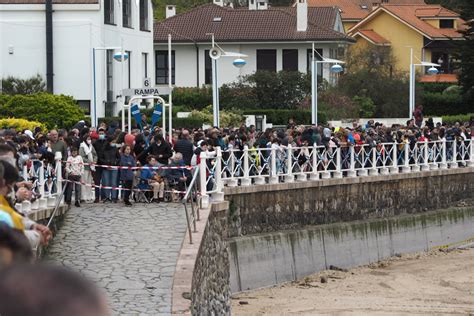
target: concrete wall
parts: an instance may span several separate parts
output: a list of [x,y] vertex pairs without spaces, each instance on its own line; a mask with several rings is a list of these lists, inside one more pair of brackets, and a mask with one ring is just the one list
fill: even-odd
[[327,269],[332,265],[343,268],[349,268],[378,261],[399,253],[407,253],[421,251],[426,251],[434,247],[463,241],[474,237],[474,206],[469,208],[452,209],[419,215],[412,215],[394,218],[370,221],[325,225],[301,230],[264,234],[247,237],[240,237],[229,240],[231,262],[230,267],[230,276],[231,288],[233,293],[272,285],[294,280],[319,271]]
[[214,205],[213,203],[195,262],[192,280],[191,301],[191,311],[192,315],[231,315],[229,272],[229,257],[228,246],[226,239],[228,232],[227,219],[228,203],[219,203]]
[[411,214],[448,207],[458,200],[469,198],[474,198],[474,167],[457,169],[439,170],[406,174],[396,174],[384,176],[331,179],[317,181],[229,188],[225,188],[225,197],[230,203],[231,224],[230,231],[230,237],[245,235],[272,232],[289,229],[295,229],[310,225],[316,225],[391,217],[398,215]]

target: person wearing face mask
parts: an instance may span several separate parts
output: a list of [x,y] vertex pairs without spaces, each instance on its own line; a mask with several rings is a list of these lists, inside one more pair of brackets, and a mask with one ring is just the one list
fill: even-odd
[[92,188],[92,184],[93,180],[92,174],[95,170],[94,164],[96,164],[98,159],[96,150],[92,144],[92,140],[89,134],[85,134],[82,139],[79,149],[79,153],[83,160],[84,164],[84,173],[82,177],[82,181],[84,184],[81,191],[82,195],[81,200],[88,202],[93,202]]
[[157,160],[157,164],[159,167],[168,165],[168,160],[172,157],[173,153],[170,145],[166,142],[161,134],[159,134],[154,136],[154,143],[149,146],[146,150],[141,153],[137,159],[139,160],[143,157],[147,157],[149,154],[155,156]]
[[[102,178],[102,185],[105,187],[117,187],[118,171],[117,165],[119,165],[120,157],[118,149],[114,143],[112,143],[113,139],[111,135],[105,140],[105,145],[102,152],[102,155],[98,154],[101,158],[103,163],[107,167],[103,167]],[[116,189],[105,188],[103,189],[105,200],[104,198],[104,203],[109,201],[116,203],[118,198],[118,190]]]
[[[106,144],[106,136],[105,129],[101,126],[98,130],[98,139],[92,144],[97,154],[97,165],[104,165],[104,159],[103,155],[104,151],[104,148]],[[99,203],[101,199],[104,200],[104,191],[100,189],[102,178],[103,168],[96,165],[95,170],[91,170],[93,174],[93,178],[95,186],[95,198],[94,203]]]

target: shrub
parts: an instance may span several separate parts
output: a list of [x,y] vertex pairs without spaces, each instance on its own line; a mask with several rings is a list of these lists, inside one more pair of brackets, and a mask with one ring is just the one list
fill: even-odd
[[172,98],[173,96],[173,104],[178,104],[187,107],[191,109],[201,109],[205,108],[208,104],[212,103],[212,89],[209,87],[204,87],[200,88],[174,88]]
[[[235,111],[222,110],[219,112],[220,116],[220,126],[225,127],[238,127],[244,122],[244,118],[241,112]],[[201,111],[193,110],[190,117],[191,118],[201,121],[212,126],[213,122],[213,118],[212,105],[210,105]]]
[[46,129],[45,125],[39,122],[33,121],[29,121],[24,119],[10,118],[2,118],[4,119],[0,119],[0,128],[13,128],[17,130],[18,131],[22,131],[27,129],[33,131],[36,127],[40,127],[42,131],[45,131]]
[[373,117],[374,114],[376,109],[375,105],[371,98],[367,97],[364,97],[356,96],[352,98],[352,101],[358,105],[359,107],[359,117],[364,118],[369,118]]
[[43,92],[45,91],[45,84],[42,77],[38,73],[36,76],[26,79],[21,79],[10,76],[5,79],[2,79],[2,92],[6,94],[12,95],[21,94],[33,94]]
[[468,113],[471,109],[468,104],[464,102],[462,96],[456,93],[440,93],[424,92],[422,96],[422,103],[424,107],[424,111],[426,115],[450,115]]
[[[260,109],[258,110],[244,110],[243,113],[245,115],[267,115],[267,122],[276,125],[287,125],[290,118],[294,119],[296,124],[311,125],[311,110],[296,110],[274,109]],[[326,113],[318,111],[318,122],[323,124],[327,122],[327,118]]]
[[469,122],[474,119],[474,113],[470,113],[468,114],[452,115],[442,116],[443,123],[452,124],[453,124],[457,122],[463,123],[461,122]]
[[23,118],[29,120],[37,121],[45,124],[48,129],[57,128],[70,128],[79,121],[84,119],[85,117],[84,113],[72,97],[63,95],[54,95],[46,93],[38,93],[40,94],[28,95],[17,95],[11,96],[7,102],[0,106],[0,115],[8,117]]

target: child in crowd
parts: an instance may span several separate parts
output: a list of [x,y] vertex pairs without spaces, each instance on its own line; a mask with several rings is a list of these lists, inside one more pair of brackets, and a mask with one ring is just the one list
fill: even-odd
[[71,154],[68,158],[66,164],[66,169],[68,182],[65,194],[65,201],[69,206],[71,203],[72,197],[72,193],[73,187],[75,192],[75,206],[80,208],[81,190],[81,179],[83,175],[84,171],[83,159],[79,154],[78,148],[72,146]]
[[135,170],[131,169],[137,165],[135,158],[131,154],[131,146],[125,145],[123,148],[121,157],[120,162],[120,166],[125,167],[129,167],[121,169],[120,174],[120,179],[122,182],[122,186],[124,189],[124,201],[126,206],[131,206],[130,197],[133,184],[134,175],[134,171]]

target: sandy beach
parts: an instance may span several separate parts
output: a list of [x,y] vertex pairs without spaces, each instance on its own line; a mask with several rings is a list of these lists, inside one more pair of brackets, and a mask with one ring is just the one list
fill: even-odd
[[426,253],[404,255],[366,266],[344,271],[332,270],[323,271],[298,281],[274,287],[234,295],[232,303],[233,315],[383,315],[474,315],[474,248],[449,251],[436,249]]

